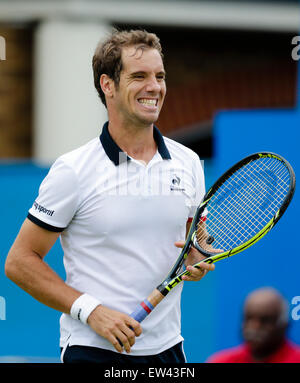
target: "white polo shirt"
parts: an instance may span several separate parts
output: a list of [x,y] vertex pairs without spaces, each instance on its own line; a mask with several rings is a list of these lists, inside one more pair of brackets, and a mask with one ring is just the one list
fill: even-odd
[[[192,216],[205,191],[203,170],[198,155],[182,145],[162,136],[158,129],[154,126],[154,136],[158,149],[151,161],[146,165],[126,155],[111,138],[106,122],[99,138],[95,138],[83,146],[58,158],[41,184],[38,196],[28,214],[28,219],[47,230],[61,232],[61,242],[64,253],[64,262],[66,273],[66,283],[81,292],[90,294],[101,301],[107,307],[129,314],[162,282],[181,251],[174,246],[175,241],[184,240],[187,220]],[[142,323],[143,333],[137,338],[130,355],[151,355],[159,353],[171,347],[182,340],[181,331],[180,300],[183,283],[169,293],[164,299]],[[60,322],[61,328],[60,346],[73,345],[87,345],[115,351],[113,346],[89,327],[74,319],[70,315],[62,314]]]

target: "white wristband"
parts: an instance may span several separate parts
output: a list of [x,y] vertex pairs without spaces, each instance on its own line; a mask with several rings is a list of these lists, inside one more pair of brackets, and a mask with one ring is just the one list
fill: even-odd
[[73,319],[80,320],[82,323],[87,324],[87,320],[92,311],[99,305],[101,304],[101,302],[93,297],[87,294],[82,294],[80,297],[75,300],[71,308],[70,313],[70,314]]

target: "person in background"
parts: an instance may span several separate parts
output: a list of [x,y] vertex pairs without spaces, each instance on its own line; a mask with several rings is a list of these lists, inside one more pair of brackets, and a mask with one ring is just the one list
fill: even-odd
[[300,363],[300,347],[287,340],[286,333],[288,326],[288,306],[285,300],[277,290],[267,287],[252,291],[245,300],[243,316],[242,331],[244,343],[236,347],[218,352],[208,358],[207,363]]

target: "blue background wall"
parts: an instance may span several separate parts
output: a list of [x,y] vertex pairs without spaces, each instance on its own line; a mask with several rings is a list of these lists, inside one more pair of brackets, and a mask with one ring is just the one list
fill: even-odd
[[[239,330],[243,300],[250,291],[261,286],[272,286],[278,289],[290,303],[294,296],[300,295],[299,277],[300,263],[297,241],[299,234],[298,220],[300,212],[300,200],[297,190],[289,208],[278,224],[267,236],[251,248],[240,254],[217,265],[215,291],[216,295],[215,316],[216,332],[215,347],[219,349],[238,344],[240,340]],[[215,132],[215,168],[216,176],[224,171],[232,164],[249,154],[263,150],[275,152],[286,158],[294,168],[296,175],[300,173],[300,159],[299,155],[300,143],[300,115],[294,111],[258,111],[252,112],[221,113],[216,117]],[[300,323],[291,320],[289,335],[296,342],[300,344]]]
[[[0,321],[0,355],[52,358],[58,357],[58,325],[59,313],[43,305],[36,301],[5,277],[4,270],[4,264],[6,256],[27,214],[28,210],[36,196],[40,182],[47,173],[48,169],[39,168],[30,163],[20,163],[0,166],[0,194],[2,203],[1,212],[0,273],[0,296],[4,296],[6,303],[6,320]],[[46,261],[53,268],[63,277],[62,251],[58,241],[48,255]]]
[[[296,243],[299,233],[298,219],[300,214],[300,199],[297,187],[294,197],[290,206],[275,228],[259,242],[244,252],[216,264],[216,269],[195,287],[190,284],[185,284],[183,304],[183,332],[186,338],[185,345],[187,357],[190,362],[204,362],[208,356],[219,350],[237,345],[242,341],[240,328],[241,324],[243,303],[247,294],[258,287],[269,286],[277,288],[291,305],[292,297],[300,295],[299,273],[300,269],[300,251]],[[260,151],[270,151],[280,154],[288,160],[294,168],[296,175],[300,175],[300,113],[296,110],[263,110],[258,111],[245,111],[221,112],[216,116],[214,126],[214,159],[206,168],[207,188],[225,171],[238,160],[252,153]],[[300,321],[292,320],[290,315],[289,338],[300,345]]]
[[[236,345],[240,342],[240,325],[242,305],[247,294],[255,288],[268,285],[279,289],[290,303],[292,298],[300,295],[299,275],[300,269],[299,250],[296,240],[299,236],[297,221],[300,212],[299,195],[297,189],[292,204],[276,227],[261,241],[241,254],[216,264],[216,270],[210,274],[199,284],[186,283],[183,294],[182,309],[182,326],[187,357],[189,362],[202,362],[215,351]],[[48,361],[58,361],[59,313],[37,302],[7,279],[4,274],[4,264],[6,255],[37,193],[39,185],[48,170],[35,166],[31,163],[12,163],[0,165],[1,228],[0,255],[0,296],[4,297],[6,302],[6,320],[0,320],[0,356],[15,355],[27,357],[52,358]],[[296,175],[300,175],[300,102],[297,110],[271,110],[222,112],[216,116],[214,127],[214,161],[205,161],[206,179],[207,187],[231,165],[248,154],[262,150],[277,152],[286,158],[295,169]],[[58,242],[45,259],[64,279],[62,251]],[[300,323],[292,320],[289,335],[291,339],[300,344]]]

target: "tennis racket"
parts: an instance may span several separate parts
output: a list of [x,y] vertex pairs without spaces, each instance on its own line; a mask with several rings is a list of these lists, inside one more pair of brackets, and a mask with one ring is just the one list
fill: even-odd
[[213,263],[242,252],[257,242],[271,230],[286,210],[293,196],[295,188],[295,174],[290,164],[283,158],[276,154],[268,152],[262,152],[253,154],[241,160],[224,173],[208,191],[204,197],[195,214],[184,246],[177,260],[167,276],[137,308],[132,312],[131,317],[140,322],[144,320],[169,292],[182,281],[182,276],[190,274],[184,267],[184,262],[192,246],[205,256],[204,260],[195,264],[194,267],[200,268],[202,262]]

